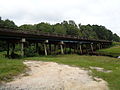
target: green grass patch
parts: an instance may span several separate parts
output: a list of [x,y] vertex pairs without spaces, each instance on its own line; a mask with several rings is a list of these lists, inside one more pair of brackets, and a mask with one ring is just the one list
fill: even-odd
[[117,45],[110,47],[110,48],[98,50],[100,51],[97,52],[102,53],[108,55],[114,56],[115,57],[120,56],[120,46],[118,45]]
[[101,72],[94,70],[91,71],[94,73],[91,73],[95,76],[103,79],[109,83],[109,86],[111,90],[120,90],[120,59],[107,57],[103,56],[88,56],[72,55],[60,55],[56,56],[47,56],[35,57],[23,58],[26,60],[35,60],[55,62],[62,64],[66,64],[68,65],[80,67],[84,67],[86,69],[90,69],[90,66],[95,67],[99,67],[103,68],[107,70],[112,70],[112,72],[108,73]]
[[26,67],[23,63],[23,61],[18,59],[10,59],[6,58],[1,54],[4,54],[4,52],[1,53],[0,51],[0,82],[3,81],[11,81],[15,75],[16,76],[19,75],[19,74],[24,72],[25,71],[25,67]]
[[120,42],[113,42],[112,45],[120,45]]
[[0,81],[7,81],[11,80],[14,76],[18,75],[23,72],[25,71],[25,67],[26,67],[23,63],[24,60],[34,60],[50,62],[56,62],[62,64],[68,64],[66,65],[81,67],[86,69],[90,69],[90,66],[95,67],[99,67],[103,68],[107,70],[112,70],[112,72],[108,73],[101,72],[94,70],[92,70],[93,74],[92,72],[93,76],[95,76],[103,79],[109,83],[109,86],[111,90],[120,90],[120,59],[107,57],[103,56],[88,56],[82,55],[84,56],[76,55],[65,55],[49,56],[45,56],[33,57],[29,57],[21,59],[9,59],[5,58],[2,54],[6,53],[5,52],[1,52],[3,53],[0,53]]

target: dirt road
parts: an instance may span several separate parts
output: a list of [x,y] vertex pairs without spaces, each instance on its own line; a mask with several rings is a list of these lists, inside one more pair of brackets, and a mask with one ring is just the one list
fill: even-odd
[[90,76],[88,75],[88,71],[75,67],[71,67],[67,65],[58,64],[53,62],[49,62],[35,61],[27,61],[23,63],[26,64],[31,70],[27,73],[29,74],[28,76],[24,76],[20,78],[17,78],[13,81],[8,83],[1,87],[0,86],[0,90],[108,90],[107,83],[104,81],[100,79],[99,78],[99,82],[95,80]]

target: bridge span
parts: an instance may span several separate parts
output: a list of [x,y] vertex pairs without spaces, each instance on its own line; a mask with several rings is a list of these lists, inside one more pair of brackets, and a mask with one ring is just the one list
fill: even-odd
[[25,54],[25,48],[29,46],[32,42],[32,44],[34,43],[35,48],[36,46],[36,52],[38,52],[39,54],[43,51],[40,51],[40,48],[42,48],[44,53],[44,55],[58,54],[62,54],[75,53],[82,54],[86,53],[93,52],[96,50],[109,47],[112,43],[111,41],[101,40],[89,39],[76,36],[64,35],[55,34],[45,33],[42,32],[42,33],[38,31],[31,31],[33,32],[29,31],[19,30],[6,29],[0,28],[0,40],[2,40],[6,42],[7,46],[7,56],[11,55],[10,54],[10,49],[12,49],[11,53],[12,51],[12,54],[15,50],[16,45],[19,44],[21,45],[21,56],[23,57]]

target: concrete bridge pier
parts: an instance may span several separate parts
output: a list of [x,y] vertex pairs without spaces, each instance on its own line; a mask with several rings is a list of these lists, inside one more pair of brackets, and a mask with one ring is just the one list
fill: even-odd
[[64,42],[62,40],[60,43],[61,54],[64,54],[63,46]]
[[47,50],[46,44],[44,44],[44,50],[46,57],[48,55]]
[[48,40],[45,40],[43,46],[44,44],[44,50],[46,57],[48,55],[47,48],[47,46]]
[[97,49],[100,50],[101,48],[100,47],[100,43],[97,43]]
[[23,37],[21,40],[21,56],[24,57],[24,44],[26,41],[25,37],[24,39]]
[[93,43],[90,43],[91,47],[91,51],[94,52],[93,45]]
[[80,54],[82,54],[82,44],[79,45],[80,49]]

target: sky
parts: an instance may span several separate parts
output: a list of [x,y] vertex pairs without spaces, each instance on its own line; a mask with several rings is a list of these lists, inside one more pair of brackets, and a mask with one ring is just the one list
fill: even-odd
[[76,23],[77,24],[81,23],[83,25],[91,24],[91,25],[95,24],[100,25],[102,25],[109,29],[114,33],[117,33],[120,37],[120,0],[0,0],[0,15],[4,21],[4,19],[8,19],[12,20],[19,26],[23,24],[36,24],[42,22],[47,22],[51,24],[59,23],[63,21],[64,20],[68,21],[69,20],[74,20]]

